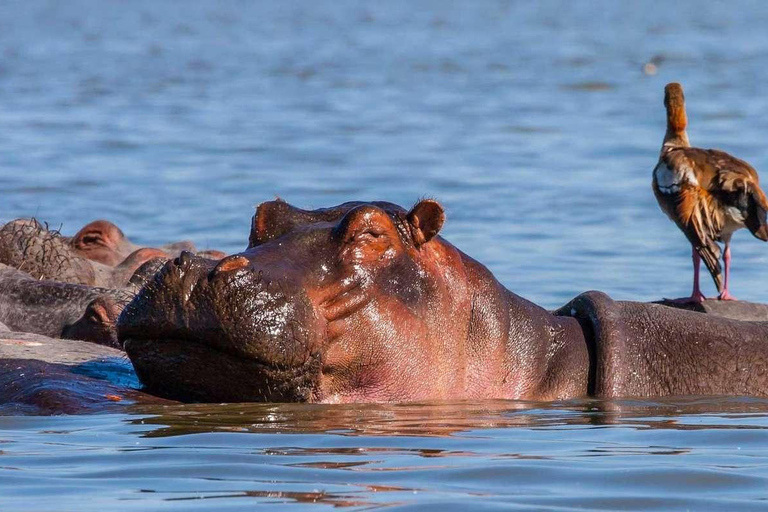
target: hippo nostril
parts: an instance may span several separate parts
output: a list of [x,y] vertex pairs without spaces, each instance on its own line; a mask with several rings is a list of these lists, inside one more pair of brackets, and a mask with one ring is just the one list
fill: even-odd
[[230,256],[223,259],[217,264],[213,271],[214,274],[236,270],[248,266],[251,262],[246,258],[242,256],[234,255],[236,256]]
[[174,261],[175,264],[184,269],[186,269],[190,264],[192,260],[192,253],[188,251],[182,251],[178,257]]

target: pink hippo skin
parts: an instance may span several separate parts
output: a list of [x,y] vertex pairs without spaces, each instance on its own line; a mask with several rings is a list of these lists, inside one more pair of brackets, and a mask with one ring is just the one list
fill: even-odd
[[[437,235],[444,221],[442,209],[435,201],[422,201],[409,211],[389,203],[352,203],[308,212],[277,201],[261,204],[253,220],[248,250],[215,262],[183,253],[174,261],[149,260],[132,276],[132,286],[144,286],[117,320],[118,333],[145,388],[141,391],[122,351],[107,346],[18,332],[0,332],[0,412],[45,414],[103,411],[138,403],[158,403],[157,395],[187,401],[293,401],[338,402],[505,398],[541,400],[590,396],[600,397],[722,394],[766,396],[768,322],[738,321],[720,315],[756,320],[768,319],[768,305],[708,300],[690,312],[658,304],[615,302],[600,292],[586,292],[556,312],[549,312],[503,288],[488,270]],[[112,295],[96,297],[84,306],[80,291],[72,289],[61,295],[81,301],[68,328],[74,337],[107,339],[117,313]],[[31,305],[26,300],[48,292],[21,293],[20,308]],[[15,285],[11,276],[9,288],[29,286],[28,278]]]
[[487,269],[437,235],[444,224],[444,211],[436,201],[422,200],[410,210],[385,202],[351,203],[307,212],[277,200],[261,204],[254,217],[247,250],[215,262],[184,253],[166,264],[139,292],[118,319],[118,333],[142,383],[151,394],[187,401],[250,401],[383,402],[437,399],[508,399],[549,400],[588,396],[655,396],[677,394],[768,395],[768,322],[742,322],[655,304],[616,302],[596,291],[583,294],[557,312],[549,312],[505,289]]

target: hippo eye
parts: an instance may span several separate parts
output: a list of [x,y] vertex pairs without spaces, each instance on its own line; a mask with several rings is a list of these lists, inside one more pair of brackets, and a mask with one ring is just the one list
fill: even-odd
[[85,235],[82,239],[82,243],[86,245],[105,245],[100,235]]
[[373,230],[370,229],[360,232],[355,235],[355,239],[358,240],[373,239],[377,239],[381,237],[383,233]]

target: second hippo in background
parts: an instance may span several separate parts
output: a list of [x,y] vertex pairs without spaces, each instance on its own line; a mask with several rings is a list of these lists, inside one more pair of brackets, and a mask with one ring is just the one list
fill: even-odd
[[110,289],[35,279],[22,271],[0,264],[0,320],[9,330],[34,333],[56,338],[60,337],[90,341],[119,348],[116,337],[115,322],[124,307],[133,297],[134,293],[129,289]]
[[[83,257],[110,266],[118,265],[135,252],[145,247],[132,243],[124,234],[120,228],[111,222],[104,220],[96,220],[86,225],[69,240],[70,245]],[[226,256],[224,252],[213,250],[198,251],[194,243],[187,240],[166,244],[156,249],[165,253],[167,258],[178,257],[184,250],[210,259],[220,259]]]
[[[145,247],[133,243],[126,237],[121,229],[111,222],[104,220],[97,220],[88,224],[72,237],[68,239],[69,243],[79,255],[96,262],[111,266],[118,265],[135,252]],[[185,240],[164,245],[158,248],[169,258],[178,257],[183,250],[214,259],[221,259],[226,255],[219,251],[199,251],[191,241]]]
[[[96,221],[86,226],[72,238],[63,237],[58,231],[49,229],[34,219],[16,219],[0,228],[0,263],[22,270],[37,279],[55,280],[68,283],[109,288],[124,288],[136,270],[144,263],[154,258],[168,259],[184,250],[195,249],[191,242],[182,242],[166,246],[162,249],[144,248],[132,244],[115,225],[105,221]],[[199,253],[203,257],[219,259],[225,255],[216,250]]]

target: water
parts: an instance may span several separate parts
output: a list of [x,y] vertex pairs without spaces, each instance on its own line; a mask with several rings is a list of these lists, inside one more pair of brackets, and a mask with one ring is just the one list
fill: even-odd
[[366,509],[392,505],[417,510],[524,508],[559,510],[598,509],[675,509],[764,510],[768,496],[768,400],[690,398],[653,402],[577,401],[557,404],[501,402],[347,406],[293,405],[190,406],[137,411],[129,415],[0,418],[3,442],[0,454],[0,493],[3,510],[214,510],[251,509],[254,505],[307,504]]
[[[350,200],[389,200],[406,206],[427,195],[443,202],[449,216],[443,235],[490,268],[508,288],[547,307],[557,307],[582,291],[598,288],[619,299],[647,300],[689,293],[691,275],[688,243],[656,207],[649,181],[664,131],[663,84],[677,79],[685,84],[694,145],[722,148],[767,170],[768,11],[761,2],[536,2],[325,2],[28,2],[0,1],[0,220],[33,215],[70,234],[95,217],[112,219],[137,243],[154,245],[181,238],[229,252],[244,248],[254,205],[277,195],[301,207],[322,207]],[[370,507],[386,504],[493,507],[514,504],[539,508],[758,508],[766,497],[766,402],[681,399],[677,402],[531,404],[499,403],[345,407],[290,406],[186,407],[113,415],[49,418],[0,417],[0,509],[9,510],[246,508],[259,503],[308,503]],[[768,302],[765,280],[768,248],[743,231],[734,238],[733,293],[743,299]],[[649,61],[659,63],[656,75],[642,73]]]

